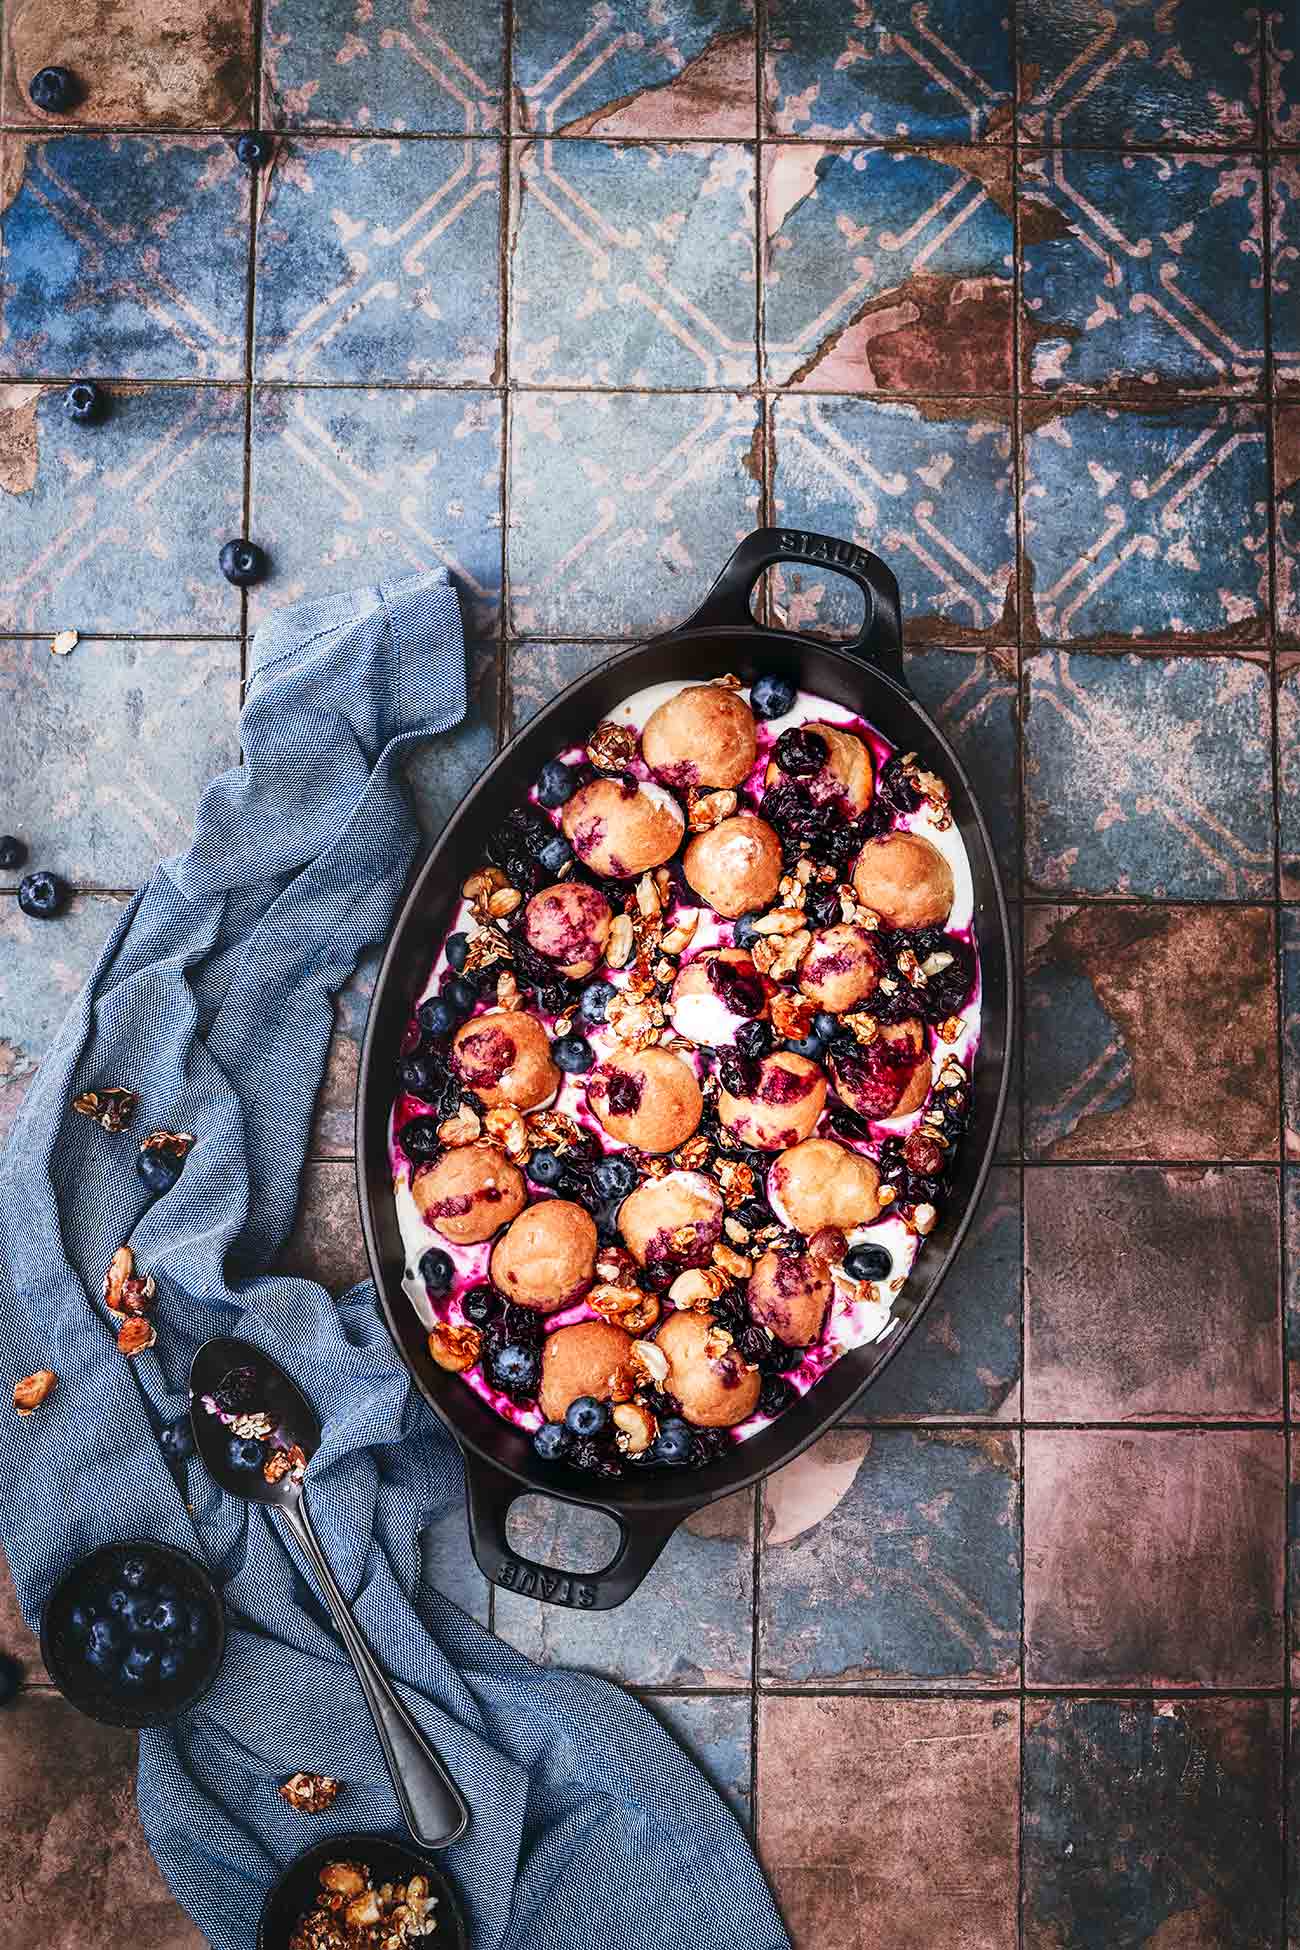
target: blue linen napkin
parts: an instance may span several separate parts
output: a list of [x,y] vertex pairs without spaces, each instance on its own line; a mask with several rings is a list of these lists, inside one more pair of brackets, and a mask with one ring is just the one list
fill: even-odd
[[[289,1232],[333,1019],[332,999],[366,948],[384,939],[419,841],[395,762],[402,746],[458,723],[467,703],[456,595],[442,571],[290,608],[257,635],[242,728],[245,763],[205,791],[190,852],[165,864],[127,909],[41,1068],[0,1160],[0,1531],[29,1623],[71,1558],[100,1542],[150,1535],[205,1557],[224,1587],[231,1636],[214,1692],[177,1726],[142,1735],[137,1794],[146,1834],[171,1888],[217,1950],[252,1950],[261,1896],[281,1866],[306,1845],[345,1829],[401,1832],[400,1815],[355,1675],[271,1514],[225,1497],[192,1458],[182,1494],[158,1447],[157,1430],[184,1415],[191,1355],[213,1333],[243,1334],[286,1365],[321,1414],[325,1437],[307,1478],[314,1521],[363,1630],[453,1772],[473,1811],[468,1835],[442,1858],[464,1894],[474,1950],[786,1950],[789,1941],[739,1825],[692,1764],[641,1706],[607,1681],[535,1667],[420,1582],[419,1530],[463,1499],[458,1451],[411,1386],[365,1283],[334,1302],[318,1284],[266,1272]],[[157,1346],[130,1361],[120,1354],[99,1292],[110,1254],[125,1242],[158,1285]],[[176,1187],[152,1201],[133,1166],[139,1138],[158,1127],[198,1137]],[[144,1098],[131,1131],[114,1138],[69,1108],[76,1093],[114,1084]],[[280,1799],[277,1786],[298,1768],[336,1776],[345,1785],[327,1814],[304,1818]],[[23,1420],[4,1405],[11,1381],[44,1367],[60,1378],[49,1400]]]

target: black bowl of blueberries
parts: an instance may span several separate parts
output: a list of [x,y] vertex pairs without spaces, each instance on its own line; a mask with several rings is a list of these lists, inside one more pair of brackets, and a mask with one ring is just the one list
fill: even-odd
[[45,1605],[41,1623],[41,1654],[52,1679],[67,1699],[86,1715],[111,1726],[135,1728],[167,1724],[209,1691],[221,1663],[225,1640],[225,1617],[220,1592],[205,1568],[185,1551],[147,1539],[100,1546],[76,1561],[53,1589]]

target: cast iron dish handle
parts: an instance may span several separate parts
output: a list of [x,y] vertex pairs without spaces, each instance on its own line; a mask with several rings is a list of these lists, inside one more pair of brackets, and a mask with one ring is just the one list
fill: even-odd
[[781,527],[755,530],[739,544],[700,607],[682,627],[688,631],[721,627],[756,627],[749,600],[762,571],[781,562],[796,562],[842,574],[855,583],[866,599],[865,619],[856,639],[836,646],[864,660],[899,685],[903,685],[901,612],[897,579],[880,557],[858,545],[808,531]]
[[585,1502],[582,1507],[595,1507],[615,1521],[621,1534],[617,1554],[601,1571],[572,1573],[536,1563],[510,1549],[506,1528],[510,1508],[521,1495],[540,1494],[477,1455],[465,1457],[469,1525],[474,1555],[483,1574],[499,1587],[551,1603],[582,1610],[610,1610],[622,1604],[644,1580],[682,1519],[684,1511],[661,1512],[649,1508],[624,1514],[608,1505]]

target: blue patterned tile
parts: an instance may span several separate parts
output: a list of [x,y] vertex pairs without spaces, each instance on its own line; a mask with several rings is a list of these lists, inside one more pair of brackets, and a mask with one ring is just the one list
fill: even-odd
[[620,0],[617,8],[598,0],[557,7],[548,0],[515,0],[513,74],[515,127],[544,131],[605,136],[753,136],[756,124],[756,86],[753,0]]
[[752,1698],[747,1694],[735,1696],[718,1695],[704,1696],[651,1694],[643,1701],[685,1748],[744,1823],[749,1821],[751,1813],[751,1742]]
[[[638,1592],[615,1611],[598,1614],[576,1612],[497,1589],[494,1624],[499,1635],[540,1664],[579,1667],[642,1688],[748,1685],[751,1666],[753,1579],[753,1497],[743,1491],[703,1510],[678,1529]],[[609,1520],[594,1512],[530,1496],[515,1504],[510,1533],[512,1546],[536,1561],[584,1569],[598,1569],[612,1557],[617,1538]]]
[[1026,630],[1053,641],[1191,638],[1207,642],[1253,641],[1264,631],[1267,588],[1267,497],[1264,417],[1256,408],[1207,405],[1145,409],[1077,407],[1038,420],[1026,434],[1024,509],[1025,555],[1034,580]]
[[771,145],[765,152],[765,346],[768,376],[775,383],[830,391],[970,395],[1010,392],[1012,359],[1012,207],[1010,155],[1002,149],[954,148],[924,152],[829,148],[806,142]]
[[72,375],[172,378],[234,378],[242,376],[247,273],[249,179],[228,142],[203,136],[170,138],[74,135],[42,139],[11,134],[0,138],[4,254],[0,256],[0,373],[25,376]]
[[513,735],[562,690],[606,661],[623,646],[615,644],[557,643],[556,642],[515,642],[510,648],[510,711],[509,734]]
[[1258,141],[1260,98],[1258,11],[1253,7],[1222,4],[1222,0],[1127,0],[1123,10],[1105,11],[1070,0],[1037,0],[1021,11],[1019,26],[1020,128],[1026,138],[1052,144],[1207,146],[1228,147]]
[[500,338],[499,301],[500,144],[482,141],[419,143],[377,139],[319,139],[280,143],[257,224],[256,372],[264,378],[454,384],[490,383],[496,373]]
[[[1017,1439],[1012,1433],[879,1430],[833,1432],[764,1485],[764,1534],[760,1610],[760,1672],[767,1682],[824,1687],[843,1683],[1014,1685],[1019,1667],[1019,1468]],[[846,1474],[851,1480],[824,1515],[823,1483],[835,1491]],[[798,1472],[798,1497],[788,1486]],[[853,1456],[863,1458],[852,1476]]]
[[[48,0],[10,0],[5,10],[3,70],[0,74],[0,119],[5,125],[47,128],[52,124],[193,129],[249,125],[252,110],[255,0],[172,0],[108,6],[52,6]],[[63,65],[87,83],[77,101],[57,117],[34,107],[27,92],[31,78],[48,65]]]
[[1300,643],[1300,404],[1287,403],[1278,405],[1274,414],[1274,529],[1276,553],[1276,629],[1282,642]]
[[1278,801],[1281,891],[1284,899],[1300,899],[1300,660],[1285,652],[1279,660],[1277,689]]
[[[1278,1152],[1278,1095],[1272,911],[1263,908],[1100,905],[1026,909],[1025,1038],[1025,1145],[1031,1155],[1072,1160],[1276,1160]],[[1189,1062],[1187,1053],[1203,1046],[1206,1022],[1213,1023],[1216,1048],[1231,1051],[1231,1062]]]
[[857,0],[770,0],[766,90],[769,125],[777,133],[816,137],[870,137],[875,140],[996,141],[1008,138],[1011,109],[1011,52],[1008,22],[1003,11],[972,8],[962,0],[934,0],[920,8],[910,0],[880,0],[866,7]]
[[1041,891],[1185,898],[1268,898],[1273,885],[1271,684],[1266,663],[1206,654],[1176,658],[1040,651],[1026,659],[1025,784],[1027,883]]
[[499,747],[500,673],[498,646],[494,640],[480,638],[467,644],[469,695],[467,716],[456,729],[415,745],[403,760],[404,775],[413,796],[416,813],[427,840],[436,838],[483,772]]
[[739,540],[759,523],[758,407],[755,399],[728,395],[596,395],[520,393],[513,408],[508,550],[513,628],[520,633],[638,635],[679,624],[702,598]]
[[753,152],[738,145],[568,142],[524,144],[516,150],[520,184],[512,238],[511,373],[516,380],[539,384],[650,387],[744,385],[756,378]]
[[1028,1700],[1025,1706],[1023,1797],[1023,1943],[1031,1950],[1093,1950],[1105,1945],[1233,1946],[1233,1950],[1272,1950],[1280,1941],[1282,1906],[1282,1704],[1276,1700],[1151,1698],[1129,1704],[1104,1699]]
[[1018,743],[1018,700],[1014,651],[952,650],[934,645],[905,651],[904,664],[909,687],[949,740],[976,787],[1006,892],[1014,896],[1020,879]]
[[244,403],[239,390],[150,387],[126,384],[111,388],[107,419],[96,427],[76,427],[66,418],[61,391],[21,385],[0,388],[0,630],[162,634],[235,633],[240,627],[240,595],[218,571],[219,548],[243,529]]
[[1278,392],[1294,394],[1300,386],[1300,158],[1293,154],[1278,154],[1273,158],[1270,176],[1271,253],[1270,260],[1271,327],[1274,384]]
[[266,0],[264,49],[266,112],[278,127],[405,131],[456,134],[488,133],[501,126],[504,50],[502,15],[499,7],[464,0],[348,0]]
[[1023,269],[1025,384],[1036,390],[1139,394],[1156,387],[1177,393],[1258,391],[1264,368],[1262,169],[1253,157],[1188,154],[1113,155],[1059,150],[1030,156],[1022,162],[1019,184]]
[[1300,19],[1293,7],[1266,7],[1263,11],[1265,72],[1270,132],[1275,143],[1293,145],[1300,142]]
[[[54,921],[35,921],[23,914],[14,896],[0,894],[0,964],[6,975],[0,986],[0,1139],[7,1133],[45,1053],[95,963],[107,937],[118,924],[127,905],[125,899],[102,895],[77,895]],[[32,867],[43,865],[43,849],[32,835]]]
[[[79,887],[123,888],[143,884],[160,860],[188,846],[196,800],[212,776],[238,763],[239,644],[235,643],[83,642],[68,658],[52,656],[46,641],[0,641],[0,776],[5,779],[4,821],[48,867]],[[20,874],[5,873],[0,884],[16,885]]]
[[249,594],[252,622],[305,594],[319,594],[443,564],[452,570],[461,595],[467,637],[482,638],[495,627],[500,585],[500,403],[490,394],[376,389],[259,389],[254,398],[252,438],[252,533],[270,554],[271,577]]
[[[1015,628],[1014,520],[1009,416],[1000,406],[982,405],[876,403],[854,399],[779,398],[775,406],[774,502],[778,520],[864,544],[881,555],[899,578],[907,640],[958,643],[1013,640]],[[786,568],[775,578],[780,614],[793,628],[841,631],[861,609],[861,596],[839,577]]]
[[961,1252],[923,1318],[903,1348],[845,1418],[850,1425],[935,1418],[1005,1422],[1019,1414],[1021,1310],[1021,1212],[1018,1170],[994,1167]]

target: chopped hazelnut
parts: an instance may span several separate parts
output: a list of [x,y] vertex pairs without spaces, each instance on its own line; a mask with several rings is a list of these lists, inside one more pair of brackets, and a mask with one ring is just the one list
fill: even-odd
[[279,1787],[280,1796],[290,1805],[301,1812],[314,1813],[321,1812],[332,1804],[339,1790],[339,1782],[333,1778],[303,1771],[294,1774]]
[[53,1371],[38,1371],[17,1382],[13,1391],[14,1404],[20,1416],[28,1416],[46,1399],[56,1385],[57,1377]]
[[125,1318],[117,1332],[117,1344],[120,1351],[129,1358],[155,1345],[157,1338],[156,1330],[151,1321],[143,1317]]
[[477,1362],[481,1353],[482,1337],[478,1330],[470,1324],[453,1325],[448,1323],[437,1323],[427,1336],[430,1355],[440,1367],[451,1372],[464,1372]]

